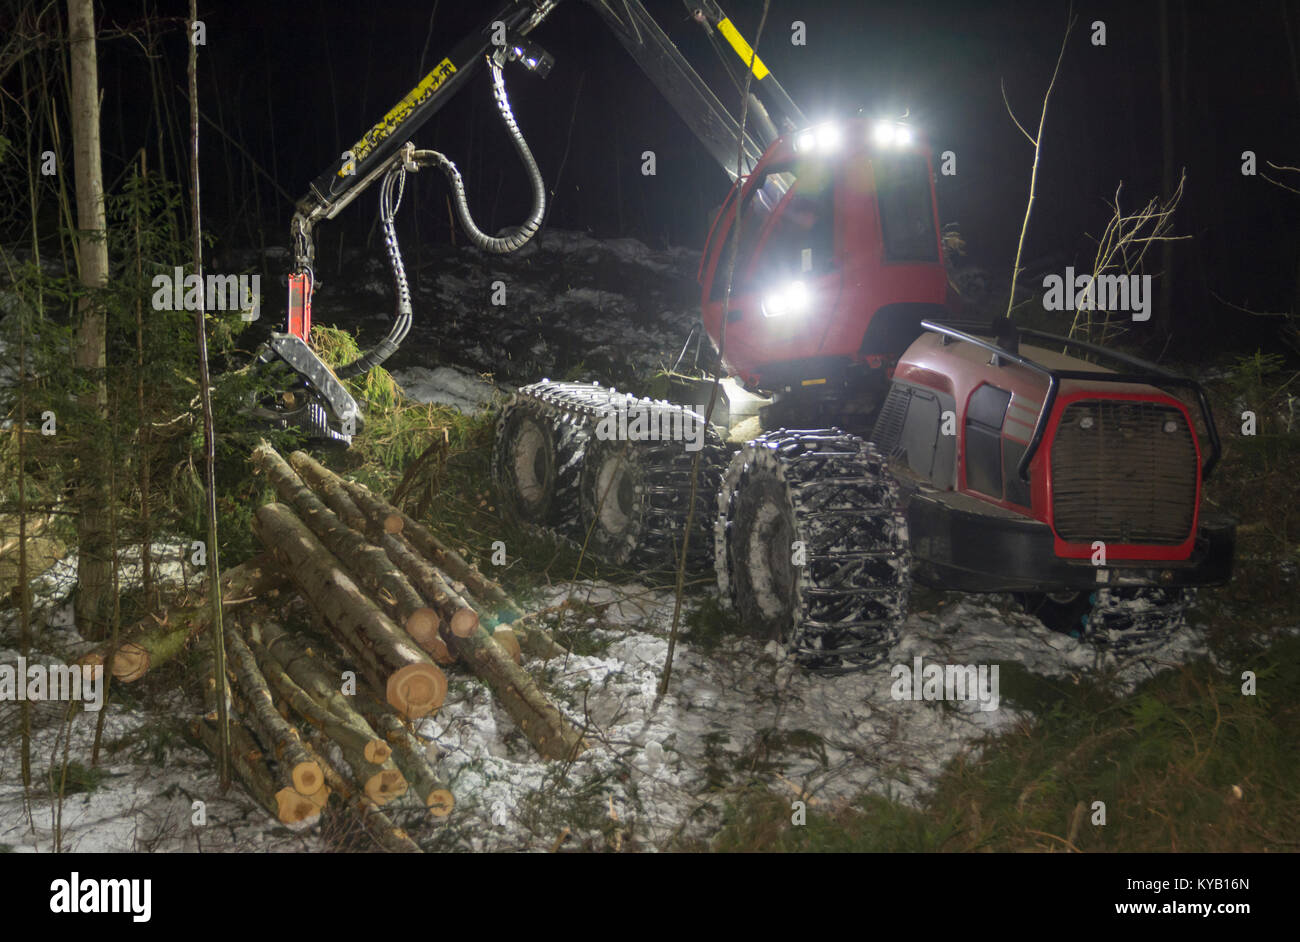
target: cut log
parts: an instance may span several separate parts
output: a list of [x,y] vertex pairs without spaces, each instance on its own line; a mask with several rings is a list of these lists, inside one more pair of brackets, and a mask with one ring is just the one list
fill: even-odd
[[524,615],[523,608],[509,596],[500,585],[483,574],[459,554],[447,546],[428,529],[359,483],[333,476],[372,526],[378,522],[397,515],[404,523],[400,532],[417,552],[466,588],[486,608],[496,610],[500,620],[507,621],[516,619]]
[[477,611],[451,585],[442,572],[417,554],[403,534],[384,535],[379,545],[391,560],[426,601],[441,615],[443,624],[457,637],[467,637],[478,628],[480,620]]
[[342,487],[341,479],[304,452],[297,451],[290,454],[289,461],[292,468],[311,489],[319,494],[327,505],[350,527],[358,532],[370,535],[382,531],[383,520],[370,521],[357,507]]
[[277,712],[267,681],[256,660],[232,621],[225,625],[225,638],[230,658],[230,667],[238,683],[241,698],[248,706],[247,720],[253,723],[265,742],[272,746],[278,763],[289,771],[293,788],[302,796],[314,795],[324,784],[323,772],[310,757],[297,730]]
[[[252,458],[265,473],[281,499],[291,506],[297,515],[335,556],[347,563],[350,572],[395,622],[425,633],[436,630],[436,623],[430,626],[427,621],[432,616],[436,622],[436,613],[426,607],[420,596],[394,567],[383,550],[370,543],[308,488],[285,460],[264,441],[253,453]],[[346,514],[348,508],[340,504]]]
[[293,788],[287,786],[276,793],[277,809],[277,816],[281,822],[291,825],[314,821],[320,816],[322,807]]
[[[276,795],[279,786],[266,758],[246,728],[238,723],[231,723],[229,737],[231,769],[250,797],[271,815],[278,818],[280,809]],[[211,659],[206,657],[199,676],[206,678],[203,690],[205,709],[209,717],[195,717],[186,728],[189,738],[203,747],[215,758],[221,753],[221,738],[215,721],[216,711],[216,694]]]
[[[348,522],[355,532],[356,540],[363,531],[382,548],[383,564],[368,558],[364,565],[377,575],[384,571],[389,580],[397,579],[413,587],[431,603],[436,613],[460,636],[466,636],[478,626],[479,614],[449,583],[445,576],[426,560],[422,560],[400,533],[385,531],[385,522],[402,517],[396,511],[377,513],[371,518],[367,517],[349,495],[344,486],[347,482],[335,475],[303,452],[295,452],[289,457],[293,469],[315,489],[337,520]],[[372,588],[380,588],[382,582],[377,578]],[[398,565],[399,574],[392,571],[392,564]],[[402,598],[400,590],[391,590]],[[356,557],[347,555],[349,562]],[[408,620],[412,612],[406,612]]]
[[454,798],[444,778],[437,772],[435,764],[429,757],[428,744],[423,742],[394,715],[385,711],[376,713],[373,717],[378,730],[384,734],[392,746],[395,761],[431,814],[437,817],[446,817],[454,809]]
[[[424,608],[415,613],[409,618],[404,626],[407,632],[433,659],[436,663],[444,665],[454,663],[454,658],[450,653],[438,630],[442,620],[432,608]],[[428,613],[426,617],[420,613]]]
[[522,620],[513,623],[508,626],[513,632],[522,651],[532,657],[544,660],[567,657],[571,652],[554,640],[550,633],[538,627],[525,627]]
[[[210,624],[211,608],[205,604],[174,609],[168,612],[161,622],[155,617],[148,618],[122,634],[112,661],[112,672],[114,679],[129,683],[138,680],[150,670],[174,658],[186,649],[189,640],[203,631]],[[287,580],[268,556],[262,555],[225,571],[221,578],[223,605],[228,608],[256,599],[265,599],[277,593]],[[78,663],[86,665],[106,665],[112,650],[111,644],[105,644],[82,656]]]
[[[343,507],[342,494],[349,498],[347,516],[350,525],[359,530],[379,528],[391,533],[400,532],[410,541],[416,551],[461,584],[487,607],[501,609],[501,619],[514,619],[524,615],[523,609],[496,583],[446,545],[425,527],[363,485],[332,473],[309,455],[299,451],[290,455],[290,464],[306,478],[310,476],[312,486],[325,490]],[[401,526],[395,531],[390,530],[392,519],[401,520]],[[359,525],[354,522],[359,514],[366,523]]]
[[519,641],[514,631],[507,627],[497,627],[492,634],[493,641],[499,645],[511,658],[517,664],[522,664],[522,652]]
[[384,811],[316,752],[315,757],[325,771],[326,784],[340,799],[361,824],[366,833],[379,849],[390,852],[405,853],[419,853],[423,852],[404,830],[396,826]]
[[344,647],[376,686],[385,692],[391,705],[406,717],[419,717],[439,708],[446,693],[446,676],[413,641],[376,606],[346,572],[343,565],[285,505],[271,503],[258,508],[253,523],[255,533],[276,558],[307,601],[323,615]]
[[581,734],[545,696],[530,677],[481,626],[469,637],[461,638],[444,629],[444,637],[453,653],[485,681],[524,734],[544,758],[570,759],[585,750],[587,746]]
[[381,806],[405,791],[406,783],[395,765],[389,761],[392,749],[366,722],[337,688],[337,674],[332,675],[279,624],[269,619],[250,619],[250,648],[268,681],[295,711],[336,745],[366,794]]

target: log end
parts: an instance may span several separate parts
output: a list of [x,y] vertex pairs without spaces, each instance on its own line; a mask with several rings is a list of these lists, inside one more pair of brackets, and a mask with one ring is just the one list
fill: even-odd
[[388,744],[381,740],[377,739],[371,741],[366,744],[363,751],[364,757],[367,761],[377,765],[384,763],[390,756],[392,751]]
[[387,702],[406,718],[417,718],[437,710],[443,702],[447,689],[447,680],[442,671],[433,663],[419,662],[407,665],[390,675],[386,689]]
[[447,817],[453,809],[455,804],[454,797],[448,789],[433,789],[426,798],[426,805],[430,814],[435,817]]
[[299,793],[292,787],[287,786],[276,793],[277,815],[281,822],[289,825],[310,823],[320,816],[321,810],[311,799]]
[[383,529],[386,534],[396,534],[402,531],[404,524],[403,518],[397,514],[393,513],[387,515],[383,521]]
[[499,645],[513,660],[517,664],[522,664],[522,652],[518,639],[513,630],[505,626],[496,628],[492,636],[493,641]]
[[432,608],[425,607],[414,610],[407,618],[404,625],[406,631],[424,650],[429,651],[432,640],[438,637],[437,631],[440,624],[440,618]]
[[149,668],[150,657],[147,650],[134,642],[127,642],[119,646],[113,657],[113,664],[112,671],[114,678],[125,683],[131,683],[143,677]]
[[472,635],[477,630],[479,623],[478,613],[469,608],[463,608],[453,614],[450,623],[450,629],[453,635],[460,638],[466,638]]
[[379,772],[367,779],[364,785],[365,794],[378,806],[382,806],[403,794],[407,789],[407,783],[403,776],[396,769],[387,769]]
[[324,808],[332,791],[329,786],[324,785],[313,794],[306,797],[319,808]]
[[313,761],[297,763],[292,770],[291,775],[294,789],[303,797],[315,795],[324,785],[324,775],[318,764]]

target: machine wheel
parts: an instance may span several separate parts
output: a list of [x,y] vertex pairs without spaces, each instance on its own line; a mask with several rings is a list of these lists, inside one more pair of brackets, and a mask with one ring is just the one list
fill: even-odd
[[537,528],[551,528],[577,515],[577,468],[580,463],[584,436],[578,434],[575,428],[556,422],[530,399],[522,398],[507,405],[498,422],[492,457],[492,476],[507,517],[517,522]]
[[[588,551],[618,565],[634,565],[653,570],[675,569],[690,507],[691,470],[695,455],[679,441],[635,442],[592,438],[587,448],[580,478],[581,523],[584,534],[589,530]],[[711,550],[708,528],[716,513],[716,502],[725,460],[725,447],[711,427],[705,434],[696,489],[694,528],[688,548],[689,568],[707,567]],[[682,410],[664,403],[664,410]]]
[[1195,589],[1123,588],[1096,591],[1092,609],[1086,619],[1085,639],[1099,647],[1127,655],[1141,654],[1165,644],[1172,636],[1188,627],[1187,613],[1195,600]]
[[1151,588],[1143,587],[1071,592],[1021,594],[1018,598],[1027,613],[1035,616],[1049,629],[1087,640],[1096,647],[1126,654],[1139,654],[1164,644],[1177,632],[1187,627],[1187,612],[1195,598],[1194,590]]
[[837,429],[817,431],[773,431],[756,438],[734,456],[724,477],[715,530],[715,564],[720,593],[750,626],[790,645],[801,665],[823,672],[855,671],[879,662],[897,638],[899,625],[905,616],[910,582],[910,556],[899,488],[873,445]]
[[1053,593],[1023,593],[1017,595],[1017,600],[1026,613],[1038,618],[1047,629],[1080,638],[1086,629],[1087,614],[1092,610],[1093,604],[1090,591],[1079,590]]

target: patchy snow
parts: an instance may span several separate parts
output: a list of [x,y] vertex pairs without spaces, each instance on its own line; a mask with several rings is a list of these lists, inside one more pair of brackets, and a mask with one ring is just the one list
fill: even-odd
[[[549,692],[574,722],[585,727],[591,748],[559,775],[555,763],[543,763],[481,687],[474,685],[450,698],[438,715],[422,722],[422,733],[438,739],[458,802],[455,817],[478,822],[462,829],[459,843],[474,850],[551,849],[565,825],[587,846],[607,847],[614,816],[641,850],[663,847],[675,838],[706,838],[716,829],[728,792],[756,781],[795,797],[835,807],[867,790],[912,803],[933,785],[945,764],[985,736],[1007,730],[1024,717],[1004,698],[996,710],[982,711],[976,702],[898,701],[891,696],[891,668],[921,656],[927,663],[1003,665],[1013,661],[1040,675],[1070,675],[1096,669],[1099,656],[1093,648],[1047,629],[1029,616],[1007,612],[986,600],[966,599],[908,619],[886,662],[866,672],[832,677],[809,674],[792,663],[778,645],[744,637],[729,638],[708,653],[679,638],[669,694],[656,704],[672,609],[670,591],[601,584],[559,585],[542,604],[561,602],[571,594],[591,605],[607,606],[592,635],[613,639],[604,654],[526,664],[548,680]],[[1129,687],[1161,666],[1181,662],[1202,650],[1202,638],[1191,632],[1143,659],[1109,665],[1118,670],[1117,686]],[[585,823],[544,811],[571,805],[585,800],[594,818]]]
[[407,397],[420,403],[439,403],[454,406],[467,415],[478,415],[497,397],[497,388],[480,377],[467,371],[453,367],[440,366],[431,369],[424,367],[410,367],[394,372],[393,377]]

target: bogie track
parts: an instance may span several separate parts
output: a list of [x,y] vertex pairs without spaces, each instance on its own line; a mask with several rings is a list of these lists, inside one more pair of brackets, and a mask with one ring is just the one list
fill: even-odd
[[727,450],[715,432],[695,411],[661,401],[642,399],[594,384],[542,382],[520,389],[499,420],[493,455],[493,477],[508,514],[517,522],[582,547],[596,558],[652,572],[665,572],[675,568],[690,506],[690,474],[696,450],[701,452],[688,564],[692,568],[708,566],[709,533]]

